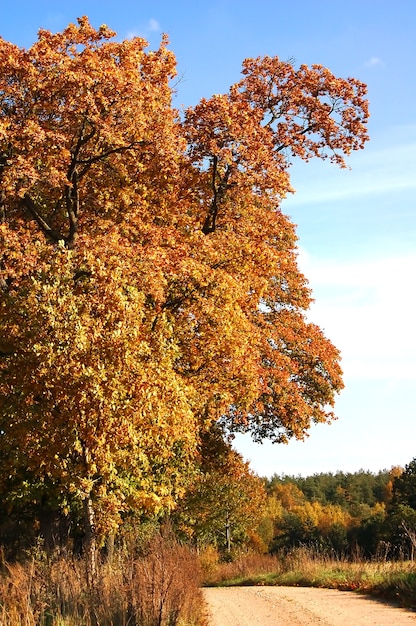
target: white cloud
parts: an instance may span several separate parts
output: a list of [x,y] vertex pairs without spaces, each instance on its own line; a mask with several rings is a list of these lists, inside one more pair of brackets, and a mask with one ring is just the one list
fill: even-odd
[[299,256],[300,268],[308,278],[315,298],[309,317],[320,326],[331,340],[341,351],[343,359],[342,363],[346,378],[397,380],[407,380],[416,382],[416,333],[414,319],[414,312],[416,308],[416,293],[413,287],[416,273],[416,254],[405,254],[373,259],[343,260],[313,258],[302,249]]
[[152,31],[150,32],[160,31],[160,27],[159,23],[156,19],[152,18],[151,18],[148,23],[148,30]]
[[343,470],[354,472],[362,468],[375,472],[383,468],[407,463],[414,455],[414,391],[416,380],[416,336],[414,318],[416,295],[413,288],[416,271],[416,253],[388,254],[350,260],[313,256],[301,247],[298,260],[300,268],[310,280],[316,300],[309,317],[323,329],[327,337],[342,351],[345,388],[337,400],[335,412],[340,418],[329,427],[322,425],[312,426],[309,438],[304,442],[291,441],[288,446],[276,446],[268,442],[261,446],[252,443],[249,436],[236,436],[235,447],[251,462],[253,469],[261,475],[270,476],[274,473],[283,473],[309,475],[313,473]]
[[[368,150],[355,155],[351,160],[353,169],[349,171],[328,167],[328,163],[316,162],[296,164],[296,171],[301,173],[291,178],[296,189],[297,183],[293,178],[298,178],[303,184],[293,196],[289,196],[285,201],[285,206],[304,204],[306,199],[309,204],[331,202],[373,194],[377,195],[406,190],[416,189],[416,178],[414,172],[414,164],[416,160],[416,150],[415,131],[413,127],[408,143],[394,144],[374,150],[369,146]],[[307,179],[308,185],[304,184]]]
[[161,32],[161,27],[158,21],[154,18],[150,18],[147,23],[143,26],[136,30],[132,30],[127,33],[127,39],[131,39],[135,37],[140,37],[147,38],[149,34],[156,32]]
[[373,67],[381,64],[382,62],[380,58],[375,56],[372,56],[370,59],[365,62],[365,66],[368,67]]

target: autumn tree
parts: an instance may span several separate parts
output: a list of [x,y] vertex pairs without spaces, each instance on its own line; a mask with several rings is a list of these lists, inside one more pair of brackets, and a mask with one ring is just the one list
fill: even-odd
[[330,552],[334,551],[340,555],[345,554],[348,548],[347,532],[352,525],[352,517],[338,505],[322,505],[317,502],[306,502],[302,504],[283,509],[280,516],[274,520],[275,528],[275,535],[272,550],[294,547],[307,546]]
[[198,398],[189,384],[175,369],[178,352],[169,315],[166,275],[176,263],[168,231],[160,222],[183,154],[176,114],[171,108],[170,80],[174,74],[174,59],[163,42],[158,52],[145,53],[146,42],[138,38],[120,43],[109,42],[113,35],[105,26],[96,32],[85,18],[56,35],[41,30],[38,41],[28,52],[1,41],[0,127],[2,162],[0,174],[2,186],[1,261],[2,278],[1,331],[4,357],[1,364],[1,433],[2,493],[14,493],[25,481],[40,480],[49,493],[54,485],[63,511],[74,497],[83,503],[86,540],[93,570],[96,538],[116,529],[120,521],[120,514],[131,507],[153,512],[172,506],[180,491],[195,445]]
[[[409,507],[401,487],[402,468],[394,467],[389,470],[382,470],[375,474],[363,470],[353,473],[323,473],[306,476],[275,475],[265,482],[268,498],[268,516],[273,521],[275,534],[272,550],[299,545],[312,545],[324,550],[334,550],[338,553],[353,555],[358,552],[367,558],[389,558],[405,553],[409,548],[414,530],[415,511]],[[394,485],[396,485],[394,500],[392,494]],[[406,492],[412,494],[411,485]],[[413,472],[409,465],[409,476]]]
[[278,493],[282,487],[294,489],[296,487],[308,501],[316,501],[322,504],[330,504],[339,505],[355,516],[357,511],[361,507],[370,508],[378,503],[387,503],[391,498],[391,493],[394,477],[402,473],[398,467],[390,470],[383,470],[374,474],[368,471],[360,470],[356,472],[317,473],[306,477],[285,475],[281,476],[277,475],[272,476],[268,482],[268,492],[272,494]]
[[37,41],[28,51],[0,39],[0,262],[2,298],[0,315],[0,431],[1,493],[16,493],[32,481],[55,491],[63,511],[74,498],[82,505],[87,542],[94,562],[95,538],[118,528],[123,512],[134,507],[151,513],[172,508],[186,485],[201,434],[220,420],[230,431],[249,430],[257,441],[269,436],[275,442],[304,437],[312,422],[331,422],[335,394],[342,389],[340,354],[316,325],[305,319],[312,295],[297,265],[295,225],[281,211],[281,201],[291,190],[288,171],[292,158],[328,158],[344,166],[343,155],[364,146],[368,113],[364,85],[355,79],[339,79],[323,66],[300,67],[269,57],[245,60],[242,79],[225,94],[203,100],[180,116],[171,103],[175,59],[164,38],[157,51],[146,51],[147,43],[141,37],[119,42],[105,25],[95,30],[85,16],[56,35],[41,29]]
[[223,440],[221,430],[215,427],[202,435],[202,443],[199,447],[198,470],[172,517],[178,532],[189,541],[199,548],[209,545],[215,546],[219,551],[230,553],[233,547],[249,544],[252,539],[260,541],[257,537],[257,530],[265,515],[266,495],[263,481],[251,471],[248,463],[231,447],[230,443]]

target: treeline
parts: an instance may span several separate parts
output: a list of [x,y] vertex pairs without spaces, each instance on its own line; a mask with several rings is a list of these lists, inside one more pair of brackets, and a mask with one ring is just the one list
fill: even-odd
[[390,470],[382,470],[375,474],[369,471],[361,470],[354,473],[346,473],[341,471],[334,473],[318,473],[308,477],[284,475],[280,476],[276,474],[267,481],[267,490],[271,494],[282,485],[295,485],[302,493],[302,497],[311,502],[318,502],[324,505],[330,504],[339,505],[354,515],[365,507],[372,507],[379,503],[386,503],[391,499],[394,476],[402,474],[402,468],[394,468]]
[[[341,558],[390,559],[414,559],[416,545],[416,458],[404,468],[396,467],[376,473],[362,470],[354,473],[321,473],[306,477],[285,475],[275,475],[268,479],[258,477],[232,448],[221,441],[220,433],[213,431],[204,444],[199,466],[174,510],[167,514],[148,516],[138,511],[125,514],[120,532],[100,541],[101,554],[106,555],[119,546],[131,550],[146,528],[156,529],[167,522],[180,541],[200,551],[209,547],[214,549],[219,558],[229,560],[247,550],[261,553],[284,554],[295,548],[303,547]],[[0,544],[6,558],[16,558],[40,540],[43,547],[49,551],[63,546],[76,554],[82,554],[85,541],[80,510],[70,501],[64,514],[57,505],[57,493],[43,491],[43,498],[37,485],[27,481],[27,493],[13,492],[0,501]]]
[[269,551],[275,552],[301,546],[312,548],[342,556],[374,558],[414,558],[416,527],[416,459],[403,469],[398,467],[374,473],[362,470],[354,473],[322,473],[307,477],[283,475],[275,475],[265,481],[268,509],[260,529]]

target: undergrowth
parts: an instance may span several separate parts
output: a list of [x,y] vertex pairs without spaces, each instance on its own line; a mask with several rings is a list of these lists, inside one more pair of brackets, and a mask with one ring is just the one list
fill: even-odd
[[111,562],[101,563],[93,586],[87,587],[86,563],[81,559],[59,556],[49,557],[40,550],[24,563],[2,563],[0,577],[0,626],[206,626],[203,597],[200,588],[200,567],[196,555],[170,537],[157,534],[147,544],[141,554],[129,557],[121,552],[115,554]]

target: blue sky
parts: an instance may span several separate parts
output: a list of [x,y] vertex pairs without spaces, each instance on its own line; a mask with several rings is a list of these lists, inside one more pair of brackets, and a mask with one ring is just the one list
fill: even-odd
[[371,139],[365,150],[354,154],[349,161],[352,170],[339,170],[327,163],[294,164],[291,179],[297,193],[284,202],[282,208],[298,226],[300,267],[309,279],[315,299],[310,315],[342,352],[346,387],[336,403],[337,422],[314,427],[306,442],[292,442],[288,445],[254,444],[246,437],[238,437],[235,444],[260,475],[279,473],[307,475],[327,471],[356,471],[362,468],[374,471],[410,462],[416,455],[416,333],[415,329],[416,225],[416,78],[416,4],[411,0],[352,0],[347,3],[319,0],[298,0],[292,3],[275,0],[147,1],[17,1],[3,5],[0,18],[0,36],[21,46],[30,47],[40,26],[57,32],[81,15],[88,15],[94,27],[105,23],[123,38],[138,35],[145,37],[152,47],[157,47],[162,32],[168,33],[177,58],[179,77],[175,106],[189,106],[204,97],[223,92],[238,79],[243,58],[268,54],[306,64],[321,63],[341,77],[353,76],[368,84],[371,116],[369,128]]

